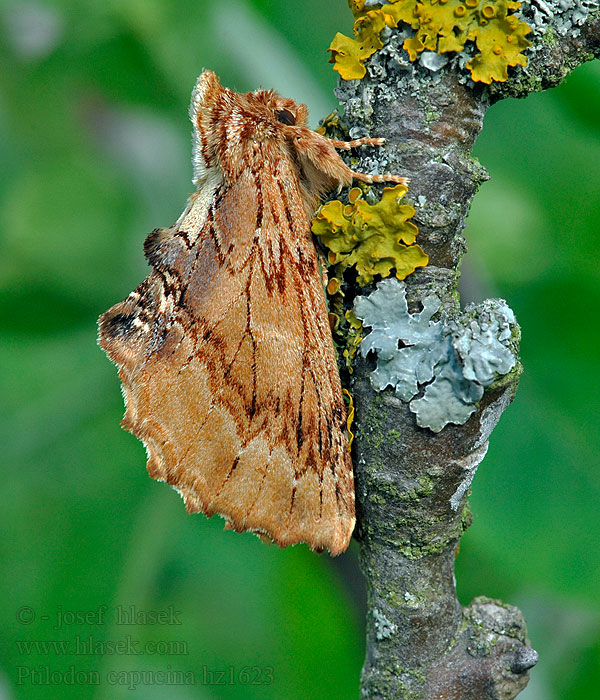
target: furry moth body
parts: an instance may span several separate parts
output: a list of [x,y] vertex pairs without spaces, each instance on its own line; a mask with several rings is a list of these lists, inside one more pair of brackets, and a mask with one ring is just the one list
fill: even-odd
[[145,243],[145,253],[153,271],[135,291],[100,317],[99,343],[118,368],[127,402],[123,425],[146,444],[150,476],[168,482],[182,494],[188,511],[222,515],[230,528],[267,535],[281,547],[304,541],[314,550],[337,554],[347,549],[355,523],[353,473],[346,431],[346,415],[317,255],[311,238],[310,221],[322,195],[357,178],[367,182],[405,182],[404,178],[355,174],[340,158],[334,149],[381,144],[380,138],[336,143],[306,128],[307,108],[266,89],[242,95],[222,87],[214,73],[206,71],[198,78],[189,111],[194,127],[194,183],[197,189],[173,227],[152,231]]

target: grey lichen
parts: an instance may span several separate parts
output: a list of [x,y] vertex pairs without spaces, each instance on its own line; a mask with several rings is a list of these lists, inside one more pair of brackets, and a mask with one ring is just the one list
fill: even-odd
[[599,8],[599,0],[533,0],[530,4],[524,5],[521,11],[522,16],[533,26],[534,32],[545,33],[550,25],[554,26],[559,35],[564,36],[568,34],[575,37],[581,32],[579,28],[584,23],[590,12]]
[[485,387],[491,385],[497,377],[508,373],[516,364],[515,354],[509,344],[516,322],[514,314],[504,300],[487,300],[478,306],[471,304],[465,310],[462,322],[451,322],[453,339],[452,343],[462,364],[464,377]]
[[433,72],[435,72],[439,70],[447,64],[449,60],[448,56],[444,54],[440,54],[430,51],[424,51],[420,57],[420,61],[421,65]]
[[[423,299],[423,309],[415,313],[408,312],[404,283],[394,279],[382,280],[371,295],[357,298],[354,312],[371,331],[361,343],[360,352],[365,358],[370,351],[377,354],[377,368],[369,375],[373,386],[380,391],[391,385],[399,398],[410,403],[410,410],[416,414],[418,425],[439,433],[448,423],[463,425],[474,411],[486,388],[499,377],[507,374],[517,363],[516,349],[511,341],[516,323],[513,313],[503,300],[488,300],[479,306],[469,306],[458,319],[442,318],[434,322],[431,318],[440,310],[440,299],[432,295]],[[423,396],[415,398],[422,389]]]
[[397,627],[392,623],[376,608],[373,610],[373,614],[377,640],[380,641],[391,637],[397,631]]

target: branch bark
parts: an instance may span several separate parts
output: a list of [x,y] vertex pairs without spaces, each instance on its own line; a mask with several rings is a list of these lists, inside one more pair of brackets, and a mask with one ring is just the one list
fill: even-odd
[[[356,405],[355,455],[358,517],[357,537],[361,546],[361,566],[368,585],[367,651],[362,677],[362,697],[370,700],[391,698],[485,700],[513,698],[527,685],[528,671],[537,661],[537,653],[530,647],[523,618],[518,608],[481,597],[462,609],[455,593],[454,561],[459,539],[471,521],[467,498],[473,476],[486,451],[489,435],[516,392],[519,368],[487,389],[476,411],[464,425],[449,425],[437,434],[417,426],[413,412],[390,389],[375,391],[369,378],[374,362],[369,358],[356,360],[350,389]],[[555,86],[576,66],[600,54],[600,11],[581,13],[582,2],[574,2],[567,8],[552,0],[540,1],[522,6],[523,19],[533,27],[527,68],[510,69],[509,81],[485,86],[473,83],[456,59],[435,72],[409,62],[401,47],[403,36],[399,30],[391,30],[386,46],[368,59],[365,79],[339,82],[337,94],[344,108],[343,121],[352,138],[368,135],[388,138],[387,148],[361,155],[355,169],[365,172],[396,172],[411,178],[408,196],[415,205],[420,244],[430,256],[430,263],[405,280],[409,309],[420,310],[427,295],[435,294],[442,302],[440,314],[451,319],[460,315],[457,287],[460,261],[466,246],[461,234],[473,196],[488,173],[470,154],[488,106],[497,100]],[[373,288],[354,288],[356,295],[369,294]]]

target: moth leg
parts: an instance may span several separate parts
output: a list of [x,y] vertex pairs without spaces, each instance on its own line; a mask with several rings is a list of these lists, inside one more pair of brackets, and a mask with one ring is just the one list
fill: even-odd
[[[389,174],[379,175],[372,175],[352,172],[352,177],[357,180],[362,181],[368,184],[392,182],[405,185],[408,185],[410,179],[403,177]],[[386,138],[374,138],[365,137],[356,140],[346,141],[330,140],[331,144],[338,149],[349,150],[356,147],[363,146],[381,146],[386,142]]]
[[407,178],[390,174],[374,175],[359,173],[352,171],[352,178],[369,184],[391,182],[406,185],[411,181]]
[[386,142],[386,138],[374,138],[364,137],[359,139],[348,141],[342,141],[330,139],[330,141],[335,149],[349,150],[362,146],[378,146],[382,145]]

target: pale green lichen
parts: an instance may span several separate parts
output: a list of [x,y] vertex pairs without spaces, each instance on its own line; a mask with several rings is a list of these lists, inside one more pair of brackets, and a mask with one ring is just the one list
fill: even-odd
[[436,52],[440,54],[462,51],[468,41],[475,43],[479,52],[465,66],[470,70],[473,81],[488,83],[508,80],[508,67],[517,65],[526,66],[526,59],[522,52],[531,44],[525,37],[532,29],[511,12],[519,8],[522,3],[509,0],[396,0],[392,2],[365,4],[364,0],[348,0],[356,19],[353,28],[356,40],[337,33],[329,49],[331,55],[330,60],[343,79],[347,80],[363,78],[366,72],[364,63],[369,57],[383,46],[380,35],[384,27],[396,27],[401,22],[410,26],[415,32],[414,36],[405,39],[403,46],[412,62],[423,52]]
[[382,612],[375,608],[373,610],[374,626],[377,640],[380,641],[392,637],[397,631],[396,625],[389,621]]
[[[384,280],[378,284],[376,291],[367,297],[359,297],[355,303],[355,313],[371,331],[360,344],[360,352],[365,357],[371,350],[377,353],[377,368],[369,375],[373,386],[380,391],[391,385],[399,397],[409,403],[410,410],[416,414],[418,425],[438,432],[449,423],[464,424],[476,408],[485,388],[513,369],[517,359],[512,343],[515,320],[513,313],[503,301],[489,300],[478,307],[470,307],[459,320],[441,319],[433,322],[432,318],[439,310],[441,303],[436,296],[424,298],[422,311],[412,314],[408,312],[404,284],[395,280]],[[424,394],[419,398],[414,398],[422,389]]]
[[399,431],[395,429],[392,429],[387,431],[386,437],[388,442],[395,442],[399,444],[399,445],[402,444],[402,435]]

